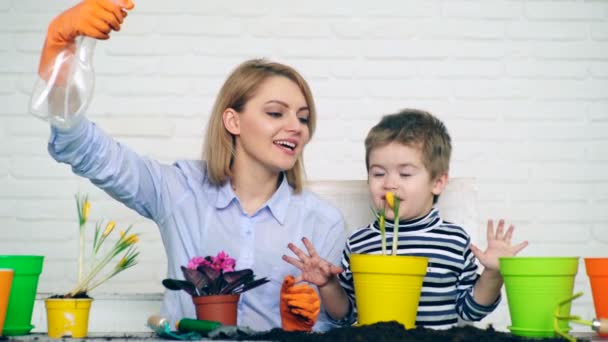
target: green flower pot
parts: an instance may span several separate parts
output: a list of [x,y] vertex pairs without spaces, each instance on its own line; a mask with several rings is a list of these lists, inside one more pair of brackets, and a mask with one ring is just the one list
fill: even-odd
[[[512,324],[509,328],[513,335],[529,337],[555,337],[554,320],[555,312],[560,302],[572,297],[575,277],[578,270],[579,257],[506,257],[500,259],[500,270],[505,282],[509,310]],[[566,332],[570,330],[568,322],[563,320],[558,323],[560,331]],[[561,308],[560,315],[570,315],[570,302]]]
[[36,295],[39,276],[42,270],[44,256],[18,255],[0,255],[0,268],[8,268],[14,270],[14,276],[7,309],[3,332],[3,336],[12,336],[28,334],[34,327],[31,323],[31,319]]

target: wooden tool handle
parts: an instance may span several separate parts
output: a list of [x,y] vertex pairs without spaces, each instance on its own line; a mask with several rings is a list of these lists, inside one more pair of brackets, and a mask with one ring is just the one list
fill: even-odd
[[604,318],[599,318],[601,319],[594,319],[593,324],[593,330],[597,331],[600,334],[608,334],[608,319]]

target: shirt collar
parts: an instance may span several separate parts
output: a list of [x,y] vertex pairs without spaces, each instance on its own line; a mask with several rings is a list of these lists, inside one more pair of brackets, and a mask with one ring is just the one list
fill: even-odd
[[234,199],[237,199],[236,195],[233,190],[230,181],[226,181],[222,186],[220,186],[217,193],[216,206],[217,209],[223,209],[227,207]]
[[[288,183],[287,178],[285,173],[281,173],[281,183],[269,200],[258,210],[258,212],[266,208],[270,211],[274,218],[282,225],[284,224],[292,195],[292,191],[291,187]],[[218,189],[216,204],[216,209],[223,209],[229,206],[234,200],[239,201],[239,200],[232,188],[231,183],[228,181]]]
[[286,174],[282,172],[282,178],[281,183],[278,188],[273,195],[266,204],[274,217],[282,226],[285,221],[290,203],[292,195],[292,188],[288,183]]

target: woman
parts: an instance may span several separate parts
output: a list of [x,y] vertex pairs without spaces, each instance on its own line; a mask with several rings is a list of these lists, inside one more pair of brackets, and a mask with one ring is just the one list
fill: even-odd
[[[279,295],[283,278],[300,271],[281,259],[288,244],[306,237],[314,243],[320,256],[335,264],[339,262],[345,239],[344,224],[339,211],[314,195],[303,190],[303,150],[314,132],[316,117],[314,102],[308,85],[298,72],[288,66],[263,60],[250,60],[238,66],[226,80],[217,98],[208,124],[203,157],[204,161],[179,161],[169,166],[141,156],[107,136],[95,125],[84,118],[67,128],[52,127],[48,151],[57,161],[71,165],[75,173],[85,177],[119,201],[157,223],[166,252],[169,278],[181,277],[180,266],[195,256],[215,255],[222,250],[237,259],[237,268],[252,268],[258,277],[268,277],[271,282],[243,294],[239,306],[239,324],[258,330],[265,330],[281,326]],[[41,59],[40,76],[46,75],[59,46],[69,46],[77,35],[83,34],[105,40],[111,30],[118,30],[126,14],[121,8],[106,0],[86,0],[57,17],[49,27]],[[185,317],[196,317],[191,297],[183,291],[165,292],[161,313],[173,322]],[[313,330],[326,330],[330,325],[323,311]]]

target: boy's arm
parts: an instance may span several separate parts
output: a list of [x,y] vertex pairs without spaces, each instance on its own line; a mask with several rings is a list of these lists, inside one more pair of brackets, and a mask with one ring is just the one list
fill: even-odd
[[[350,246],[347,240],[346,246],[343,250],[341,264],[343,272],[338,275],[338,279],[340,287],[346,296],[346,310],[344,314],[330,316],[334,324],[340,326],[345,326],[352,325],[356,320],[355,296],[354,291],[353,276],[350,268],[349,257],[351,254]],[[341,306],[341,314],[344,308]]]
[[318,286],[321,300],[329,317],[336,321],[341,321],[348,315],[351,310],[350,308],[351,304],[345,291],[340,284],[338,277],[333,275],[326,284],[322,286]]
[[478,278],[473,290],[473,295],[475,302],[483,306],[489,306],[497,301],[500,294],[501,288],[503,284],[503,279],[499,271],[493,270],[484,269],[480,277]]
[[[500,299],[500,290],[504,281],[499,271],[499,257],[513,256],[527,246],[526,241],[513,246],[511,241],[514,228],[512,225],[504,232],[505,221],[501,219],[498,223],[496,231],[494,231],[494,225],[492,220],[488,220],[487,229],[487,248],[484,252],[476,246],[470,243],[470,248],[465,251],[465,267],[458,285],[459,293],[457,303],[457,310],[462,318],[468,320],[479,320],[489,313],[494,310]],[[477,266],[475,263],[475,256],[485,268],[481,276],[477,276]]]
[[[468,321],[478,321],[482,319],[494,310],[500,301],[500,288],[499,286],[497,294],[492,301],[485,302],[479,302],[477,299],[478,284],[482,277],[477,273],[478,269],[473,253],[467,248],[464,254],[464,267],[456,285],[458,293],[456,303],[456,310],[461,318]],[[491,297],[493,294],[483,294],[484,290],[482,287],[482,297]]]
[[295,258],[284,255],[283,260],[300,269],[301,273],[295,278],[296,282],[306,281],[317,286],[322,304],[328,316],[336,322],[348,315],[350,308],[350,303],[346,293],[340,284],[337,275],[341,273],[343,269],[335,265],[320,257],[315,248],[307,238],[302,239],[308,253],[306,253],[291,243],[288,244],[288,248],[298,257]]
[[488,220],[487,227],[487,247],[486,251],[482,251],[476,246],[471,244],[470,248],[472,253],[477,257],[485,269],[477,281],[474,288],[474,297],[477,303],[484,305],[488,305],[494,302],[498,297],[503,283],[503,279],[499,270],[499,258],[514,256],[520,251],[527,246],[527,242],[525,241],[513,246],[511,242],[514,228],[511,224],[505,233],[504,230],[505,222],[501,219],[498,224],[495,232],[494,225],[492,220]]

